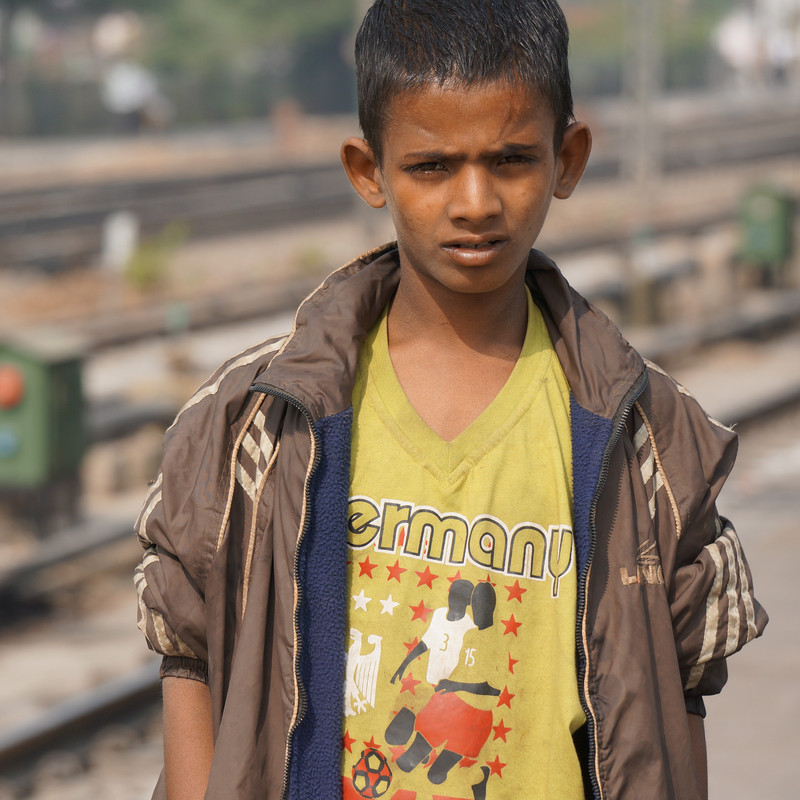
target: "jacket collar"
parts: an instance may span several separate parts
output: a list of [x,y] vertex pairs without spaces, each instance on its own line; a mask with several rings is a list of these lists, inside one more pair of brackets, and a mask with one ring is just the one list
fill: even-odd
[[[399,282],[399,260],[396,244],[392,243],[365,254],[331,274],[299,307],[291,334],[266,370],[256,379],[256,383],[268,385],[300,402],[315,420],[335,415],[350,406],[360,347],[369,330],[393,295]],[[644,368],[643,360],[607,318],[573,290],[556,265],[539,251],[533,250],[530,255],[526,279],[534,299],[542,311],[553,343],[576,402],[591,413],[610,419]]]
[[542,311],[556,352],[576,402],[586,410],[604,418],[611,419],[646,366],[641,356],[624,338],[617,327],[600,311],[589,303],[571,287],[557,266],[541,252],[534,250],[530,254],[526,278],[534,299]]

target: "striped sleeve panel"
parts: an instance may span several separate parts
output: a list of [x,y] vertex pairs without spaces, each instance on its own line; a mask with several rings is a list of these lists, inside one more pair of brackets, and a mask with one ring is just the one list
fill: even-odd
[[147,603],[146,596],[148,589],[148,568],[159,562],[159,558],[155,545],[146,550],[144,558],[137,567],[134,574],[134,582],[137,592],[138,604],[137,625],[144,635],[150,649],[164,656],[176,656],[197,659],[197,655],[166,622],[165,615]]
[[640,469],[642,481],[646,491],[650,518],[655,521],[658,502],[664,502],[668,504],[675,529],[677,538],[681,538],[682,528],[680,518],[672,490],[665,476],[654,434],[650,422],[640,404],[635,404],[633,443]]
[[[229,513],[234,481],[240,486],[251,505],[263,480],[273,447],[265,433],[265,417],[260,402],[253,402],[249,389],[252,380],[265,363],[284,343],[285,337],[257,345],[224,364],[186,403],[167,432],[162,470],[149,490],[135,526],[136,534],[145,552],[134,577],[138,601],[138,623],[150,648],[162,655],[204,661],[207,657],[203,587],[205,565],[222,538]],[[219,445],[213,450],[205,445],[211,437],[209,431],[216,427],[218,444],[234,433],[227,416],[229,406],[255,405],[253,415],[237,443],[243,457],[228,487],[227,497],[217,495],[231,469],[228,462],[231,452]],[[220,523],[217,517],[220,508],[225,508],[224,517]]]
[[766,614],[754,598],[751,575],[743,554],[739,539],[733,526],[726,520],[717,518],[718,535],[715,541],[706,546],[698,558],[710,570],[711,584],[704,604],[704,622],[700,647],[695,663],[685,673],[684,691],[689,692],[700,686],[709,664],[732,655],[761,633],[766,623]]

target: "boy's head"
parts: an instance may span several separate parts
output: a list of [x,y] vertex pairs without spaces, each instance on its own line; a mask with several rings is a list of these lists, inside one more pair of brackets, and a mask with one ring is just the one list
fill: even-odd
[[555,119],[555,149],[572,118],[573,108],[568,62],[568,27],[556,0],[376,0],[367,13],[357,36],[355,50],[360,125],[378,163],[382,161],[382,136],[394,98],[401,93],[433,85],[460,87],[505,81],[523,90],[530,89],[541,95],[550,105]]

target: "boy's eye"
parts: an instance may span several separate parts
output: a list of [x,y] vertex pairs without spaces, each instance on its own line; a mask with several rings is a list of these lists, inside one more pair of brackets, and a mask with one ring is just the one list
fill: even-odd
[[514,154],[502,157],[500,160],[500,164],[517,164],[524,165],[533,163],[534,159],[530,156],[518,154]]
[[444,165],[440,162],[422,162],[424,163],[414,164],[406,168],[406,171],[413,174],[430,174],[444,169]]

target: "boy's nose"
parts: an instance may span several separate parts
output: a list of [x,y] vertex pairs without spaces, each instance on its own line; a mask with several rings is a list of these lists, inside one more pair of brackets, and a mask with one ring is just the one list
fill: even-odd
[[479,224],[500,214],[502,205],[491,176],[487,171],[480,168],[469,168],[465,167],[461,169],[460,180],[455,182],[453,194],[449,207],[451,219],[468,221],[472,224]]

